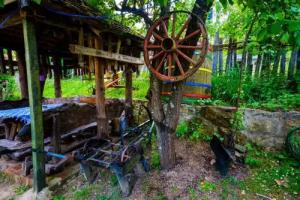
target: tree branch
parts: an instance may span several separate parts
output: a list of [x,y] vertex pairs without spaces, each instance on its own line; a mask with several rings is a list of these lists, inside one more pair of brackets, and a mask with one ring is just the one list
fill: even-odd
[[154,23],[153,22],[151,18],[150,18],[148,14],[143,8],[139,8],[131,7],[127,5],[127,0],[124,0],[122,3],[122,8],[118,7],[116,3],[114,3],[114,6],[117,11],[125,12],[129,13],[142,17],[147,25],[150,26]]

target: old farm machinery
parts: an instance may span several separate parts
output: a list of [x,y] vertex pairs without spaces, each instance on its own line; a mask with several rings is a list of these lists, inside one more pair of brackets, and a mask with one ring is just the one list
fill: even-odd
[[[200,18],[192,13],[181,11],[176,11],[158,19],[150,28],[144,41],[144,59],[147,66],[151,72],[159,79],[166,82],[182,81],[196,72],[203,63],[208,50],[208,42],[207,33],[204,24]],[[132,169],[137,164],[146,171],[149,171],[149,166],[143,155],[142,141],[146,138],[151,138],[151,133],[154,126],[149,110],[146,112],[149,114],[149,120],[133,128],[124,128],[125,119],[121,117],[120,124],[119,139],[113,143],[111,140],[97,139],[89,141],[79,150],[75,154],[75,159],[80,162],[82,170],[85,176],[88,181],[93,181],[96,176],[92,167],[104,167],[109,169],[116,174],[123,194],[128,195],[130,192],[130,179],[128,174]]]

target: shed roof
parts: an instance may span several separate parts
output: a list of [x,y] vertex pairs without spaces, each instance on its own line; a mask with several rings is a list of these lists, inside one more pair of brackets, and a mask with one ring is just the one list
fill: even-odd
[[[44,10],[50,14],[54,15],[58,15],[75,19],[82,21],[84,23],[90,23],[94,22],[93,25],[97,27],[97,24],[102,24],[101,28],[105,28],[106,31],[109,31],[119,35],[123,35],[132,39],[139,40],[143,40],[143,37],[134,32],[130,28],[123,25],[117,21],[112,19],[108,16],[106,16],[98,9],[89,6],[85,0],[42,0],[40,7]],[[0,8],[0,14],[5,15],[6,11],[10,10],[13,9],[19,8],[18,4],[19,0],[5,0],[3,5],[5,5],[3,9]],[[7,10],[6,7],[10,7]]]

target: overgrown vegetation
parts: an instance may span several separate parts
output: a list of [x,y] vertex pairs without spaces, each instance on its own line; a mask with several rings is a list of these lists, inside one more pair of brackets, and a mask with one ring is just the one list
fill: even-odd
[[[244,107],[261,108],[265,108],[270,110],[283,109],[287,110],[290,109],[296,109],[300,107],[300,93],[291,93],[289,86],[289,82],[284,76],[275,74],[271,76],[267,73],[263,73],[260,77],[253,77],[246,73],[243,77],[243,83],[241,87],[241,93],[240,100]],[[213,101],[221,101],[225,104],[231,105],[235,105],[237,100],[237,93],[240,81],[239,80],[240,73],[238,69],[234,69],[226,73],[218,76],[213,76],[212,83],[213,87],[212,92]],[[297,79],[298,85],[300,85],[300,80]]]
[[176,129],[176,133],[177,137],[183,138],[187,138],[191,141],[199,141],[201,140],[206,141],[210,141],[212,137],[212,136],[206,133],[204,128],[202,124],[194,121],[190,121],[188,122],[182,121],[184,122],[179,123]]

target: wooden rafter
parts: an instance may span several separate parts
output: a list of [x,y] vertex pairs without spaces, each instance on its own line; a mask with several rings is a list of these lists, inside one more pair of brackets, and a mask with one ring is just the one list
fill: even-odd
[[80,54],[90,56],[98,57],[106,59],[113,60],[126,63],[138,65],[143,65],[144,63],[145,62],[141,59],[136,57],[120,54],[115,53],[111,53],[107,51],[82,46],[70,44],[69,47],[70,52],[74,54]]

